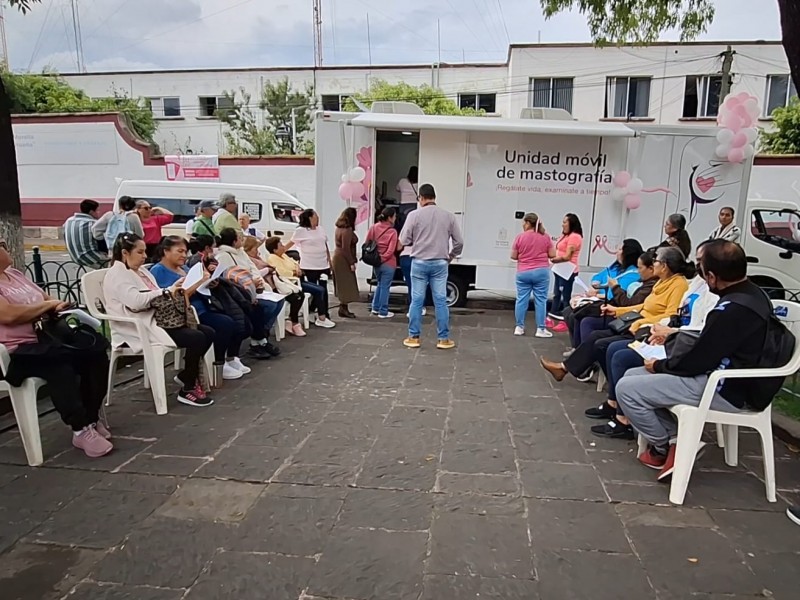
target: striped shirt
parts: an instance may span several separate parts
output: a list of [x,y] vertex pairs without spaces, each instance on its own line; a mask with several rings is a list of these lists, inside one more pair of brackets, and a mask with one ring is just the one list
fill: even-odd
[[97,268],[104,266],[108,260],[108,256],[99,250],[92,231],[95,220],[92,216],[82,213],[77,213],[65,221],[64,228],[64,234],[68,252],[73,261],[84,266]]

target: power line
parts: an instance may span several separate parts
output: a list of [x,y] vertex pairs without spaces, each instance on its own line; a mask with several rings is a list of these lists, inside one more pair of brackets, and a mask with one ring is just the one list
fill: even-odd
[[44,32],[48,23],[49,17],[53,8],[54,0],[50,0],[44,18],[31,54],[27,70],[30,71],[38,53]]
[[96,31],[100,30],[107,22],[117,14],[128,4],[129,4],[130,0],[124,0],[118,7],[104,18],[96,27],[92,29],[86,37],[86,39],[90,39]]
[[503,10],[501,0],[496,0],[498,7],[500,16],[507,42],[510,44],[510,39],[508,30]]

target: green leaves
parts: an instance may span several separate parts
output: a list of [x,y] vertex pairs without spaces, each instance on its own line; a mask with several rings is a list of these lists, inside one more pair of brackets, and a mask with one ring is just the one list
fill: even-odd
[[666,30],[677,29],[680,33],[681,41],[692,40],[705,31],[713,19],[715,13],[712,0],[540,0],[545,18],[550,18],[561,12],[574,9],[585,15],[593,38],[600,45],[612,43],[648,43],[658,40],[661,33]]
[[[368,106],[377,101],[400,101],[411,102],[418,105],[426,114],[447,115],[463,115],[470,116],[483,114],[483,111],[477,111],[473,109],[462,109],[452,100],[446,97],[442,91],[427,85],[416,87],[405,83],[391,84],[382,80],[373,80],[368,93],[358,93],[353,95],[358,101]],[[354,112],[358,110],[356,104],[348,97],[344,110]]]
[[40,2],[42,0],[9,0],[10,7],[15,7],[19,9],[23,14],[30,10],[32,4]]
[[800,100],[794,96],[788,106],[775,109],[772,114],[774,130],[762,132],[761,139],[761,151],[773,154],[800,154]]

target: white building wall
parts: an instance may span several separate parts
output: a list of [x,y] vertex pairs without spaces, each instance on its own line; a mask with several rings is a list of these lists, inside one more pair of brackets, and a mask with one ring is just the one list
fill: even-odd
[[[90,96],[105,96],[115,89],[136,97],[180,97],[181,117],[160,119],[156,140],[164,152],[225,153],[222,124],[214,118],[200,116],[199,96],[221,96],[224,91],[244,89],[252,95],[252,104],[257,104],[260,90],[266,82],[288,78],[293,88],[300,89],[313,85],[318,96],[333,94],[346,95],[367,90],[371,80],[382,79],[392,83],[405,82],[415,86],[425,84],[437,86],[455,101],[460,93],[496,93],[496,111],[505,117],[517,117],[522,107],[530,106],[530,82],[533,77],[574,77],[573,116],[579,120],[596,121],[604,118],[607,76],[651,77],[648,120],[663,124],[683,123],[683,107],[687,76],[719,74],[722,62],[721,55],[726,49],[728,42],[684,44],[664,43],[646,47],[617,47],[597,48],[588,44],[563,44],[511,46],[508,62],[491,65],[467,65],[368,67],[343,67],[268,69],[194,70],[178,71],[80,74],[64,76],[71,84],[85,90]],[[746,91],[756,96],[764,104],[768,75],[789,73],[788,64],[781,45],[775,42],[757,43],[731,43],[735,54],[733,64],[733,92]]]

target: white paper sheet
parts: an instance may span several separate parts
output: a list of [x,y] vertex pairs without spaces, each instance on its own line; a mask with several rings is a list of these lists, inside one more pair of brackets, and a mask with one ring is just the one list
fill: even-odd
[[225,273],[226,269],[221,267],[218,265],[214,272],[211,275],[208,281],[207,281],[199,287],[197,292],[210,297],[211,293],[209,286],[212,282],[218,279]]
[[584,293],[589,292],[590,288],[580,277],[576,277],[574,281],[574,283],[578,288],[582,289]]
[[63,316],[66,315],[70,315],[82,323],[98,330],[101,326],[101,322],[83,310],[81,309],[71,309],[60,312],[59,315]]
[[664,345],[651,345],[644,342],[635,341],[628,345],[628,347],[635,350],[640,356],[646,360],[652,360],[650,359],[661,360],[666,359],[666,353]]
[[271,291],[265,291],[260,293],[257,297],[261,299],[274,302],[278,302],[284,300],[285,296]]
[[570,262],[564,262],[560,263],[556,263],[552,265],[552,272],[557,275],[564,279],[569,280],[572,276],[574,272],[575,268],[574,264]]
[[203,274],[203,267],[202,262],[198,262],[190,269],[186,275],[182,284],[182,289],[188,289],[192,287],[202,280]]

